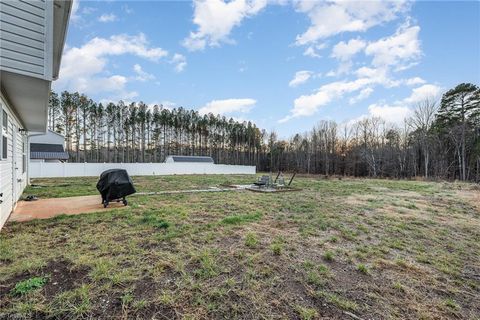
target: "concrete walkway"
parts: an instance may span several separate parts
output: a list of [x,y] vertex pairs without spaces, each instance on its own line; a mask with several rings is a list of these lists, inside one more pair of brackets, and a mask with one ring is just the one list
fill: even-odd
[[124,208],[123,203],[111,202],[107,208],[103,208],[100,195],[93,195],[91,196],[82,196],[62,198],[56,198],[40,199],[36,201],[19,201],[15,209],[11,215],[9,221],[19,221],[17,222],[27,221],[35,219],[48,219],[62,214],[71,215],[111,210],[117,208]]
[[[100,195],[93,195],[89,196],[81,196],[61,198],[53,198],[41,199],[34,201],[19,201],[15,209],[8,220],[20,222],[36,219],[48,219],[62,214],[73,215],[85,213],[98,212],[126,207],[121,203],[111,202],[107,208],[103,208]],[[212,187],[208,189],[179,190],[152,192],[140,192],[130,196],[141,195],[163,195],[189,193],[220,192],[236,191],[245,190],[243,186],[235,186],[230,188],[224,188]]]

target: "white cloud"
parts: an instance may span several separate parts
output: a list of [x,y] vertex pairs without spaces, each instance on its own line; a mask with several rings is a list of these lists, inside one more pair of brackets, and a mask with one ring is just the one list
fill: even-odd
[[296,7],[297,11],[307,14],[310,19],[311,23],[310,27],[302,34],[297,36],[296,41],[296,45],[304,45],[317,42],[319,40],[344,32],[363,32],[374,26],[378,25],[382,23],[394,20],[400,13],[405,11],[409,5],[406,0],[392,1],[326,1],[296,0]]
[[218,100],[214,100],[208,103],[203,107],[199,109],[199,114],[206,114],[210,113],[217,114],[221,114],[223,115],[233,113],[248,113],[255,104],[256,104],[256,100],[248,98],[242,99],[232,99]]
[[369,115],[381,118],[386,121],[397,125],[401,125],[407,117],[411,116],[412,112],[410,108],[406,106],[396,105],[391,106],[389,105],[372,104],[368,107]]
[[366,46],[366,41],[359,39],[351,39],[347,42],[341,41],[334,46],[332,50],[331,57],[336,59],[340,61],[340,63],[337,70],[328,72],[326,76],[338,76],[350,72],[350,70],[353,65],[352,58],[359,52],[363,50]]
[[338,43],[333,47],[331,57],[335,58],[342,61],[348,61],[356,54],[366,47],[366,42],[360,39],[351,39],[347,42],[342,41]]
[[[351,60],[352,56],[364,49],[366,54],[373,57],[371,67],[364,66],[358,69],[353,73],[357,76],[357,80],[332,82],[319,88],[316,93],[301,96],[294,100],[294,105],[289,115],[279,121],[284,122],[297,117],[310,116],[317,112],[319,108],[328,104],[335,99],[341,99],[345,95],[358,91],[362,91],[356,97],[352,97],[349,102],[352,104],[369,96],[373,91],[374,85],[380,85],[389,88],[401,85],[406,80],[395,80],[390,77],[392,66],[396,67],[403,66],[416,62],[421,56],[420,43],[418,39],[419,26],[411,26],[407,23],[398,28],[394,35],[367,44],[361,40],[357,39],[339,43],[332,49],[332,56],[340,60],[339,68],[335,71],[330,71],[326,76],[337,76],[343,73],[347,73],[353,64]],[[425,91],[435,91],[431,85],[426,85],[413,90],[412,97],[406,99],[405,103],[411,103],[419,99],[418,97]],[[422,79],[415,79],[410,82],[418,82]]]
[[194,16],[193,21],[198,27],[196,32],[190,32],[190,36],[184,39],[183,44],[186,48],[192,51],[204,49],[207,46],[217,46],[223,42],[233,42],[228,38],[234,26],[239,26],[244,19],[251,17],[259,13],[267,4],[267,0],[234,0],[227,2],[220,0],[194,0]]
[[321,58],[321,55],[317,53],[317,52],[326,48],[327,47],[327,43],[323,43],[309,46],[303,53],[304,56],[308,56],[314,58]]
[[187,65],[186,58],[184,55],[176,53],[171,60],[170,63],[175,64],[175,71],[179,73],[183,71]]
[[427,84],[412,90],[412,94],[408,97],[401,100],[397,101],[392,104],[387,104],[383,102],[371,104],[368,108],[368,113],[350,121],[352,123],[370,116],[378,117],[390,123],[401,126],[408,117],[412,116],[413,112],[411,106],[422,101],[426,98],[436,98],[441,91],[441,88],[435,85]]
[[376,68],[362,67],[354,72],[358,78],[370,78],[372,83],[378,84],[388,88],[395,87],[399,86],[403,81],[392,79],[389,75],[389,69],[385,67]]
[[413,89],[411,95],[403,100],[405,103],[412,104],[418,103],[423,101],[426,99],[434,99],[438,97],[442,89],[438,86],[430,84],[426,84],[419,87]]
[[374,90],[373,88],[369,87],[366,88],[361,90],[359,94],[355,97],[350,98],[349,100],[349,104],[354,104],[369,97]]
[[308,56],[314,58],[321,58],[321,55],[318,54],[314,48],[314,47],[311,46],[306,49],[305,50],[303,53],[304,56]]
[[300,71],[296,72],[294,78],[289,82],[289,86],[291,87],[295,87],[306,82],[312,77],[313,73],[314,72],[310,71],[302,70],[304,71]]
[[148,80],[154,80],[155,78],[155,76],[146,72],[142,69],[141,65],[137,64],[135,64],[133,68],[135,73],[138,75],[134,79],[142,82],[144,82]]
[[420,40],[419,42],[418,35],[420,30],[420,26],[410,26],[407,24],[399,28],[394,35],[369,43],[365,50],[365,54],[373,56],[372,65],[376,67],[393,66],[397,66],[399,71],[405,69],[421,57]]
[[401,82],[388,78],[386,69],[362,67],[356,70],[357,79],[350,81],[343,80],[329,83],[322,86],[315,93],[307,95],[303,95],[294,100],[294,105],[290,112],[290,114],[279,121],[281,123],[285,122],[293,118],[310,116],[316,113],[320,107],[327,105],[335,99],[340,99],[349,94],[360,91],[359,95],[349,102],[354,103],[359,100],[368,97],[373,91],[374,85],[381,85],[385,87],[391,87],[398,86]]
[[340,63],[336,70],[332,70],[327,73],[326,76],[333,77],[339,76],[343,74],[349,73],[351,68],[353,64],[351,61],[344,61]]
[[427,82],[423,79],[419,77],[414,77],[406,80],[405,83],[410,86],[421,84],[423,84]]
[[167,56],[169,52],[157,47],[150,47],[148,42],[144,34],[133,36],[123,34],[111,36],[110,38],[101,38],[97,37],[92,39],[80,47],[70,47],[65,49],[62,61],[59,80],[54,83],[56,90],[66,90],[79,91],[86,94],[105,92],[115,93],[121,99],[135,95],[135,92],[127,92],[125,88],[127,81],[126,77],[119,75],[109,75],[106,69],[109,56],[117,56],[127,54],[131,54],[155,62],[161,58]]
[[294,100],[294,106],[289,115],[281,119],[279,122],[282,123],[294,118],[306,116],[310,116],[317,112],[319,108],[326,105],[335,99],[340,98],[345,94],[354,92],[362,89],[368,85],[374,83],[375,79],[365,78],[361,78],[353,81],[340,81],[334,82],[324,85],[318,89],[316,93],[309,95],[303,95]]
[[117,16],[115,14],[111,13],[109,14],[102,14],[98,19],[98,21],[105,23],[109,22],[113,22],[117,20]]

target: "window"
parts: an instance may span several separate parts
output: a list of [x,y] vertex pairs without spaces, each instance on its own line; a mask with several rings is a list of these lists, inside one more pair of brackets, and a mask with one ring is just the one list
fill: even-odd
[[2,110],[2,131],[1,135],[2,135],[1,143],[1,147],[2,151],[1,156],[2,159],[6,159],[8,155],[7,153],[8,143],[8,116],[5,110]]

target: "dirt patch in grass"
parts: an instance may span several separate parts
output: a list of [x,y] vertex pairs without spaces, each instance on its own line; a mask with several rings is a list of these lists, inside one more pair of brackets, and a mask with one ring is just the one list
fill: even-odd
[[35,277],[43,277],[47,280],[44,286],[39,290],[48,301],[60,293],[71,290],[89,281],[88,276],[89,268],[85,267],[79,267],[74,265],[68,261],[64,260],[49,261],[47,265],[36,271],[26,272],[14,276],[0,283],[0,296],[5,297],[12,295],[12,290],[17,283]]

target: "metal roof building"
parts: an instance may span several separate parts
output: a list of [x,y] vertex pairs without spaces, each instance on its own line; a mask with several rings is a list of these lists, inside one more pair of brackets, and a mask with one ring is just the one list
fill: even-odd
[[64,136],[49,129],[46,134],[40,135],[36,134],[29,137],[30,153],[30,157],[31,161],[59,162],[59,161],[63,162],[69,159],[69,156],[67,152],[65,152],[64,147],[65,140]]
[[32,143],[30,145],[30,159],[53,160],[68,160],[69,156],[67,152],[64,151],[63,145],[59,144]]
[[209,163],[214,164],[214,161],[212,157],[206,156],[186,156],[170,155],[172,156],[167,156],[165,160],[165,163]]

